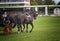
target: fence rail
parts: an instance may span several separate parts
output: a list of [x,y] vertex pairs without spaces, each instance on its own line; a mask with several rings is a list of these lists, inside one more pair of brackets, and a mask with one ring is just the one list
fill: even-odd
[[[2,9],[7,8],[29,8],[34,7],[36,12],[37,10],[38,12],[38,7],[44,7],[45,9],[45,15],[48,16],[48,7],[60,7],[60,5],[32,5],[34,6],[31,5],[29,6],[0,6],[0,8],[4,8]],[[60,17],[60,12],[59,15]],[[58,12],[58,11],[57,10],[57,12]]]
[[0,4],[24,4],[22,3],[26,4],[29,4],[29,2],[0,2]]
[[30,7],[60,7],[60,5],[32,5],[34,6],[31,5],[29,6],[0,6],[0,8],[19,8]]

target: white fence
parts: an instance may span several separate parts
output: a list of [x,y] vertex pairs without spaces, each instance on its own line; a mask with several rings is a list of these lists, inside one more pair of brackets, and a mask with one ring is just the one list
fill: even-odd
[[[38,11],[39,6],[40,8],[44,7],[45,9],[45,13],[44,11],[45,15],[46,16],[50,15],[48,13],[48,7],[60,7],[60,5],[35,5],[33,6],[0,6],[0,8],[30,8],[34,7],[36,12],[37,11]],[[52,15],[53,16],[57,14],[59,17],[60,15],[60,10],[54,10],[53,12],[55,13]],[[55,14],[56,13],[54,11],[55,11],[59,12]]]

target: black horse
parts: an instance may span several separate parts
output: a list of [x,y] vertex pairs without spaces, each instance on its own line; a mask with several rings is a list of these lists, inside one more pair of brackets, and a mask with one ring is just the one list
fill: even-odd
[[[17,23],[18,27],[18,33],[22,32],[25,28],[25,23],[26,25],[26,32],[28,32],[28,25],[29,23],[32,27],[30,31],[31,33],[34,27],[33,23],[33,19],[37,19],[36,18],[38,14],[34,11],[29,11],[31,12],[27,14],[26,12],[20,12],[13,14],[11,13],[7,15],[7,17],[11,22],[12,23],[16,24],[12,27],[15,27]],[[22,31],[22,24],[24,27]]]
[[4,13],[4,11],[2,10],[0,10],[0,27],[5,27],[5,22],[4,21],[5,17],[3,17]]

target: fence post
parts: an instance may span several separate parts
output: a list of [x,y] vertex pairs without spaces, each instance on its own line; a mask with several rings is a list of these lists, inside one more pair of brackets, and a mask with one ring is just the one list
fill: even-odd
[[39,8],[35,7],[35,11],[38,11],[38,9]]
[[45,10],[45,15],[48,16],[48,7],[46,5]]

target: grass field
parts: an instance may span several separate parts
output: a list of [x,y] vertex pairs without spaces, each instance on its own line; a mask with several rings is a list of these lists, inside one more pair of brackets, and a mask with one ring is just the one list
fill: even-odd
[[[60,17],[54,16],[55,17],[51,16],[44,16],[40,17],[41,16],[37,17],[36,21],[35,19],[34,22],[34,28],[32,33],[30,33],[28,32],[27,34],[25,30],[23,33],[18,34],[17,32],[17,28],[14,28],[12,34],[8,35],[3,35],[1,30],[0,32],[0,41],[60,41]],[[31,27],[29,24],[29,31]]]

